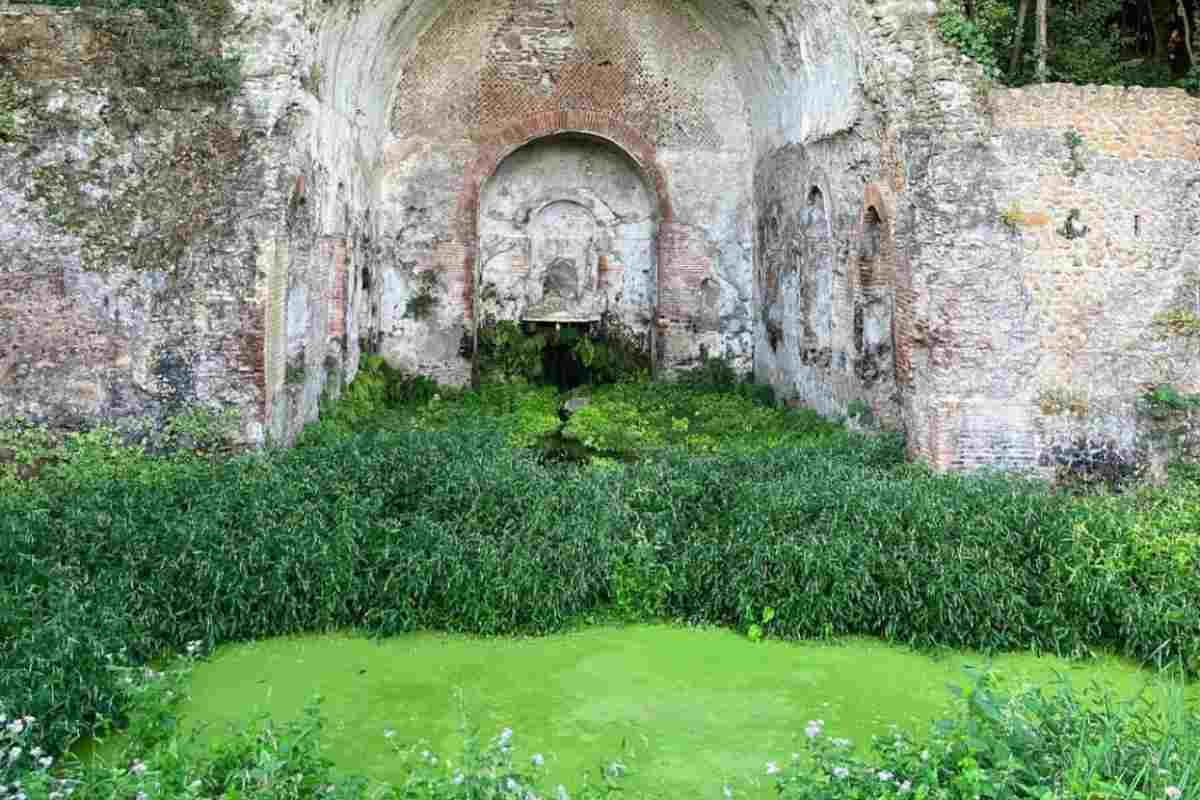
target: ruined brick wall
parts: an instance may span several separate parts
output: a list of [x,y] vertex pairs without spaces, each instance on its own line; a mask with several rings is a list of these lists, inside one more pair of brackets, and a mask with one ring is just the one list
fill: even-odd
[[913,128],[899,134],[904,183],[901,200],[913,208],[897,243],[906,256],[908,296],[903,326],[910,449],[940,468],[967,469],[981,466],[1048,470],[1064,459],[1112,448],[1141,460],[1158,445],[1140,401],[1153,386],[1170,385],[1185,393],[1200,390],[1200,352],[1197,340],[1169,324],[1172,315],[1200,312],[1194,288],[1200,279],[1200,102],[1181,91],[1051,85],[1021,90],[992,90],[979,117],[986,135],[945,145],[937,132]]
[[290,440],[305,420],[314,420],[322,392],[335,392],[354,369],[353,327],[345,317],[355,291],[349,276],[352,249],[345,232],[316,218],[324,205],[316,160],[301,151],[308,140],[287,52],[261,46],[265,30],[278,35],[288,5],[262,2],[239,8],[240,31],[196,29],[201,57],[242,54],[245,79],[238,95],[227,99],[186,75],[171,74],[171,54],[156,53],[145,17],[138,12],[111,13],[11,4],[0,7],[0,86],[7,122],[0,148],[0,415],[67,429],[107,422],[137,436],[198,408],[238,411],[240,440],[249,444]]
[[[702,354],[727,355],[744,368],[750,363],[749,254],[744,246],[751,219],[749,138],[745,102],[720,33],[691,3],[665,0],[490,0],[451,4],[429,22],[397,68],[380,175],[378,267],[384,287],[373,327],[382,351],[396,364],[460,383],[468,377],[469,363],[458,354],[470,328],[479,232],[476,219],[480,190],[507,154],[535,138],[576,131],[597,135],[619,146],[641,170],[655,192],[656,223],[664,238],[650,249],[652,277],[668,305],[656,310],[652,293],[638,316],[657,320],[660,365],[668,369],[693,364]],[[444,266],[437,313],[429,322],[416,322],[406,312],[441,248],[461,253],[461,267]]]

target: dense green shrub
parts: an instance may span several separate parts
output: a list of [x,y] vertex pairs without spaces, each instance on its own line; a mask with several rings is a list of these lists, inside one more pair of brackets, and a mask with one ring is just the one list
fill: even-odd
[[874,739],[875,758],[867,761],[850,749],[850,741],[827,736],[822,720],[810,721],[805,728],[804,752],[794,754],[790,763],[767,762],[781,800],[858,800],[907,797],[964,800],[986,797],[998,800],[1101,800],[1107,798],[1182,798],[1200,777],[1200,716],[1188,709],[1178,691],[1159,703],[1145,697],[1122,702],[1095,688],[1079,691],[1065,681],[1047,690],[1026,686],[1011,694],[997,687],[991,676],[985,673],[963,690],[956,715],[935,723],[926,735],[915,738],[900,732]]
[[[123,708],[127,693],[114,666],[142,664],[195,640],[214,643],[300,632],[355,628],[387,634],[424,628],[498,634],[549,632],[600,616],[657,617],[742,627],[762,623],[766,636],[801,637],[872,634],[924,647],[1031,648],[1074,655],[1103,647],[1148,661],[1182,661],[1195,672],[1200,644],[1200,580],[1194,494],[1148,493],[1083,502],[1013,479],[933,475],[901,463],[897,441],[842,433],[814,420],[808,444],[784,428],[781,448],[732,447],[709,457],[675,446],[629,467],[605,462],[570,469],[539,464],[534,453],[509,447],[504,426],[483,416],[475,427],[437,433],[407,430],[316,436],[303,448],[215,463],[202,460],[152,461],[123,475],[106,469],[34,482],[0,496],[0,699],[6,708],[44,720],[37,733],[40,746],[56,748]],[[652,390],[668,420],[681,404],[737,401],[734,393],[698,401],[687,387]],[[481,408],[522,407],[532,395],[510,388],[463,397]],[[711,415],[714,424],[739,425],[740,406]],[[639,390],[613,387],[628,402]]]

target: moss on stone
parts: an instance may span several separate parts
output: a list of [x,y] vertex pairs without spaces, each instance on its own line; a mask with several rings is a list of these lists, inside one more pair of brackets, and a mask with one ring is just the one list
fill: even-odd
[[150,154],[142,163],[123,164],[103,147],[97,148],[90,160],[82,164],[56,163],[35,168],[26,198],[44,205],[49,220],[82,238],[81,259],[85,269],[104,273],[122,264],[136,270],[171,270],[191,245],[209,235],[216,236],[224,222],[228,183],[236,178],[247,147],[247,139],[217,114],[202,117],[166,139],[170,146]]

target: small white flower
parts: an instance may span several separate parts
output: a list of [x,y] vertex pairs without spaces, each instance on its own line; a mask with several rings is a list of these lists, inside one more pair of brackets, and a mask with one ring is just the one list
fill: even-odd
[[930,753],[928,750],[924,750],[920,753],[920,757],[923,762],[928,761],[930,757]]
[[383,734],[385,739],[393,739],[396,735],[396,731],[392,729],[385,729]]
[[148,795],[143,791],[139,791],[136,795],[136,800],[148,800]]
[[39,747],[35,747],[30,750],[30,755],[36,758],[42,756],[44,751]]
[[780,770],[776,762],[766,762],[766,774],[770,775],[779,773]]
[[501,732],[499,739],[502,746],[507,745],[510,741],[513,735],[512,729],[505,727]]
[[890,772],[886,771],[881,771],[877,774],[880,781],[890,781],[894,779],[894,774]]
[[38,760],[38,764],[44,769],[48,769],[53,763],[53,758],[49,756],[45,756]]
[[460,785],[464,782],[465,778],[464,774],[461,772],[455,772],[455,773],[452,779],[452,784],[456,785]]
[[514,793],[518,793],[520,790],[520,784],[512,778],[510,777],[506,779],[506,783],[505,785],[508,792]]
[[531,758],[531,762],[532,766],[537,767],[542,767],[545,762],[543,755],[539,753],[535,753]]
[[19,792],[14,796],[14,800],[27,800],[27,795],[23,792]]
[[840,766],[834,768],[832,772],[833,776],[839,779],[843,779],[849,776],[849,769],[845,767]]
[[823,720],[809,720],[805,729],[805,735],[810,739],[815,738],[821,734],[824,723]]
[[1166,788],[1166,794],[1169,800],[1178,800],[1182,795],[1182,790],[1173,785]]
[[139,776],[144,775],[147,769],[147,768],[144,762],[140,760],[135,760],[129,771],[132,774]]

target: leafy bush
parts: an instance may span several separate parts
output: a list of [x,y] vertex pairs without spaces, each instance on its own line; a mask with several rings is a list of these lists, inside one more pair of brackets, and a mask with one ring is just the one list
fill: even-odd
[[[904,464],[898,439],[852,435],[810,415],[755,404],[736,390],[713,394],[685,386],[618,385],[595,391],[593,405],[642,418],[664,445],[634,464],[570,470],[539,463],[535,452],[510,447],[557,423],[554,390],[510,384],[402,407],[378,430],[357,434],[322,428],[302,448],[225,460],[128,458],[114,465],[102,460],[0,493],[0,682],[5,709],[38,718],[33,744],[50,752],[122,714],[130,697],[123,673],[198,640],[207,644],[313,631],[362,628],[382,635],[424,629],[494,634],[550,632],[599,617],[661,618],[742,628],[773,610],[766,634],[783,638],[873,635],[918,646],[1003,650],[1030,648],[1079,656],[1101,647],[1147,661],[1178,662],[1200,672],[1199,483],[1080,501],[1031,482],[998,477],[938,476]],[[355,401],[386,397],[386,381]]]
[[1161,704],[1144,698],[1120,703],[1098,688],[1078,692],[1065,680],[1048,692],[1030,686],[1009,695],[1000,689],[986,672],[963,691],[956,716],[937,722],[925,736],[915,739],[900,732],[873,740],[875,758],[867,761],[853,752],[847,740],[827,737],[821,719],[807,723],[803,754],[795,754],[790,764],[767,763],[781,800],[827,800],[905,797],[963,800],[986,797],[998,800],[1090,800],[1094,798],[1180,798],[1200,780],[1200,716],[1188,709],[1178,691]]

